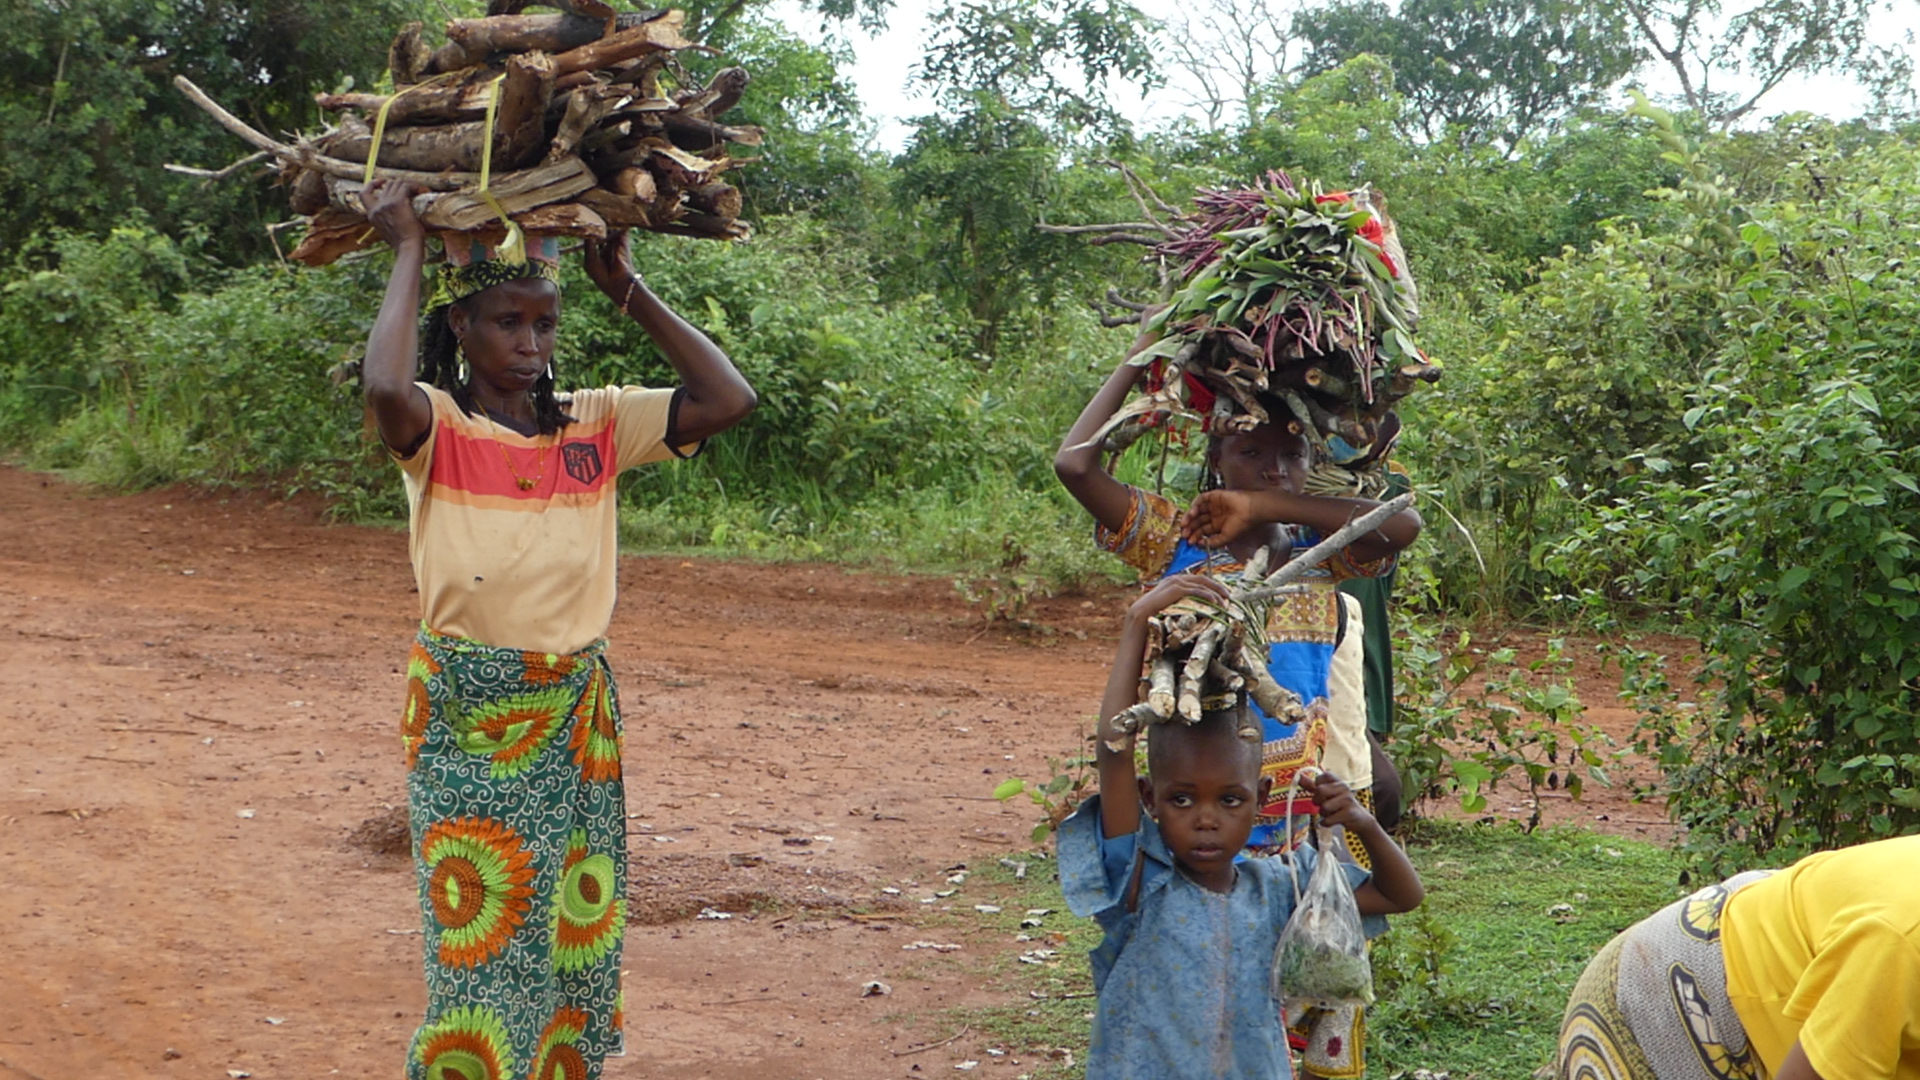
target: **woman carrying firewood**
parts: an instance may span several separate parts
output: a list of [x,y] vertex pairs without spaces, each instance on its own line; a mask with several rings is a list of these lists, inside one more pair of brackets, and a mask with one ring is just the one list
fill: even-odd
[[[1381,504],[1371,500],[1308,495],[1303,490],[1313,451],[1295,423],[1284,419],[1208,440],[1202,491],[1184,512],[1167,498],[1123,483],[1102,468],[1099,429],[1120,407],[1145,370],[1130,359],[1155,340],[1144,334],[1071,427],[1055,460],[1056,473],[1069,491],[1095,517],[1097,541],[1136,569],[1147,584],[1177,573],[1237,574],[1264,547],[1273,566],[1284,562],[1295,545],[1307,546]],[[1398,816],[1398,776],[1368,733],[1359,606],[1333,588],[1340,578],[1384,574],[1422,527],[1418,514],[1410,509],[1395,515],[1304,579],[1309,589],[1275,598],[1268,621],[1268,669],[1277,683],[1301,699],[1306,719],[1291,723],[1256,710],[1264,730],[1263,774],[1275,792],[1288,793],[1294,774],[1304,765],[1323,765],[1346,778],[1364,805],[1384,821]],[[1308,1019],[1307,1072],[1328,1078],[1360,1075],[1363,1067],[1358,1026],[1351,1015]],[[1264,806],[1248,845],[1252,854],[1287,851],[1300,838],[1284,834],[1289,805],[1286,795]],[[1292,808],[1303,821],[1313,810],[1304,802]]]
[[673,390],[618,386],[556,394],[552,355],[561,311],[555,244],[511,235],[497,251],[454,235],[421,323],[420,286],[428,239],[404,184],[375,179],[364,191],[368,218],[397,255],[362,365],[366,402],[404,477],[410,504],[411,552],[424,617],[408,663],[408,699],[402,721],[414,857],[423,919],[428,1009],[410,1047],[408,1077],[599,1076],[604,1056],[621,1048],[620,957],[627,869],[620,719],[604,638],[615,599],[617,476],[624,469],[692,454],[753,411],[756,395],[722,351],[658,299],[635,274],[624,233],[586,243],[586,270],[599,289],[644,329],[682,380]]

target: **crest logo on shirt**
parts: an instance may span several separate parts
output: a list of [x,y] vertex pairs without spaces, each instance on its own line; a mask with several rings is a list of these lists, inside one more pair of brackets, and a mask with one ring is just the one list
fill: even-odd
[[602,475],[603,463],[597,446],[589,442],[573,442],[562,445],[562,453],[565,469],[570,476],[583,485],[590,485]]

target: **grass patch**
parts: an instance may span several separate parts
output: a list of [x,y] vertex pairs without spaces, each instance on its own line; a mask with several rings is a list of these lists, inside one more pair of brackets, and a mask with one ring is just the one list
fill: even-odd
[[[1657,846],[1571,828],[1522,833],[1516,826],[1421,822],[1409,838],[1409,853],[1429,888],[1422,910],[1396,919],[1373,951],[1378,1002],[1369,1015],[1368,1076],[1389,1079],[1417,1068],[1448,1073],[1455,1080],[1525,1080],[1551,1060],[1565,998],[1589,958],[1612,936],[1680,895],[1680,861]],[[948,1026],[965,1024],[1022,1063],[1018,1075],[1040,1080],[1082,1077],[1094,999],[1086,954],[1101,938],[1096,924],[1067,914],[1051,857],[1023,856],[1028,868],[1023,878],[1004,865],[975,864],[956,915],[1012,938],[1025,933],[1033,940],[1016,943],[1021,953],[1052,948],[1053,958],[1024,964],[1015,952],[990,963],[988,973],[1007,994],[1006,1005],[954,1011]],[[1037,929],[1019,926],[1028,909],[1051,909]],[[999,905],[1001,912],[983,915],[966,909],[978,903]],[[1072,1052],[1072,1064],[1048,1054],[1058,1047]]]
[[1446,1072],[1456,1080],[1523,1080],[1551,1061],[1566,997],[1590,957],[1611,937],[1679,896],[1680,862],[1663,847],[1570,828],[1524,834],[1512,825],[1483,826],[1423,821],[1408,848],[1428,888],[1422,911],[1394,919],[1392,931],[1375,946],[1376,991],[1381,998],[1369,1018],[1370,1073],[1385,1077],[1414,1067]]

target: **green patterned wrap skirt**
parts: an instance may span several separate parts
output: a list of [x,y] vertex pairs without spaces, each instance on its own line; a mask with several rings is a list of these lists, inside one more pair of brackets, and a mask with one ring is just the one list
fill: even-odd
[[407,763],[411,836],[424,929],[427,1015],[411,1042],[408,1080],[581,1080],[600,1076],[604,1056],[622,1051],[620,969],[627,867],[617,694],[601,641],[573,655],[530,653],[439,634],[423,626],[411,651],[402,731]]
[[1562,1022],[1555,1067],[1555,1080],[1764,1080],[1764,1068],[1749,1046],[1745,1030],[1728,997],[1720,931],[1725,902],[1736,892],[1772,871],[1748,871],[1671,904],[1617,935],[1590,961],[1575,986]]

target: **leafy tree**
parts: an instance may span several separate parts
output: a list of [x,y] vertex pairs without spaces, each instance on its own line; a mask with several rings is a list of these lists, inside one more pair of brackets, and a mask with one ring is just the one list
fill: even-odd
[[390,36],[405,19],[420,17],[425,0],[372,0],[345,6],[312,0],[107,0],[79,5],[43,0],[7,0],[7,33],[0,50],[0,198],[10,209],[0,227],[0,248],[16,249],[33,234],[59,226],[99,235],[138,207],[161,230],[177,236],[197,226],[210,236],[210,250],[232,260],[271,252],[262,225],[282,217],[279,193],[238,181],[214,186],[164,172],[164,164],[222,165],[244,153],[238,142],[168,84],[174,74],[187,75],[246,121],[265,131],[285,131],[313,124],[319,118],[311,96],[353,73],[369,78],[382,69]]
[[917,118],[909,148],[896,162],[895,196],[908,234],[901,239],[915,255],[909,278],[932,278],[941,292],[961,303],[976,324],[976,357],[985,365],[994,361],[1009,314],[1029,305],[1044,309],[1072,293],[1074,267],[1097,264],[1102,258],[1079,241],[1035,230],[1073,146],[1090,138],[1126,142],[1126,124],[1108,104],[1105,92],[1116,83],[1156,84],[1146,18],[1130,5],[1102,0],[992,0],[986,3],[950,4],[934,16],[935,34],[915,77],[931,90],[941,112]]
[[983,92],[967,110],[952,116],[926,116],[917,121],[913,140],[895,164],[894,192],[911,235],[912,264],[941,292],[956,299],[976,324],[976,359],[990,364],[998,349],[1002,327],[1016,308],[1069,294],[1071,284],[1059,277],[1059,266],[1087,258],[1085,244],[1074,238],[1046,234],[1034,228],[1043,208],[1058,189],[1062,152],[1046,130]]
[[1125,124],[1104,98],[1118,83],[1131,82],[1145,90],[1159,84],[1147,18],[1133,5],[1113,0],[988,0],[948,5],[933,16],[934,35],[915,75],[951,113],[978,106],[983,101],[1032,117],[1066,136],[1089,130],[1110,137],[1124,131]]
[[[1881,5],[1872,0],[1763,0],[1735,5],[1731,12],[1718,0],[1621,0],[1620,7],[1630,19],[1642,45],[1677,76],[1684,105],[1724,130],[1752,112],[1762,100],[1790,76],[1829,72],[1850,74],[1868,83],[1884,101],[1911,97],[1912,60],[1900,49],[1875,43],[1869,36],[1870,17]],[[1726,83],[1738,81],[1740,89],[1724,89]]]
[[1596,101],[1599,95],[1633,70],[1639,59],[1624,19],[1612,6],[1568,0],[1405,0],[1395,9],[1381,0],[1340,0],[1296,15],[1294,30],[1310,47],[1301,67],[1309,73],[1329,70],[1364,52],[1384,57],[1392,66],[1396,85],[1409,100],[1411,128],[1430,142],[1449,136],[1468,144],[1486,141],[1511,152],[1571,112]]
[[705,42],[718,50],[718,56],[686,59],[691,76],[701,80],[723,66],[742,66],[752,78],[750,88],[727,118],[729,123],[754,124],[767,130],[765,145],[748,153],[758,159],[751,167],[732,174],[747,200],[749,218],[799,211],[817,212],[846,223],[865,222],[874,203],[885,199],[880,161],[861,146],[867,133],[854,88],[839,70],[849,57],[843,52],[806,43],[756,11],[717,24]]

